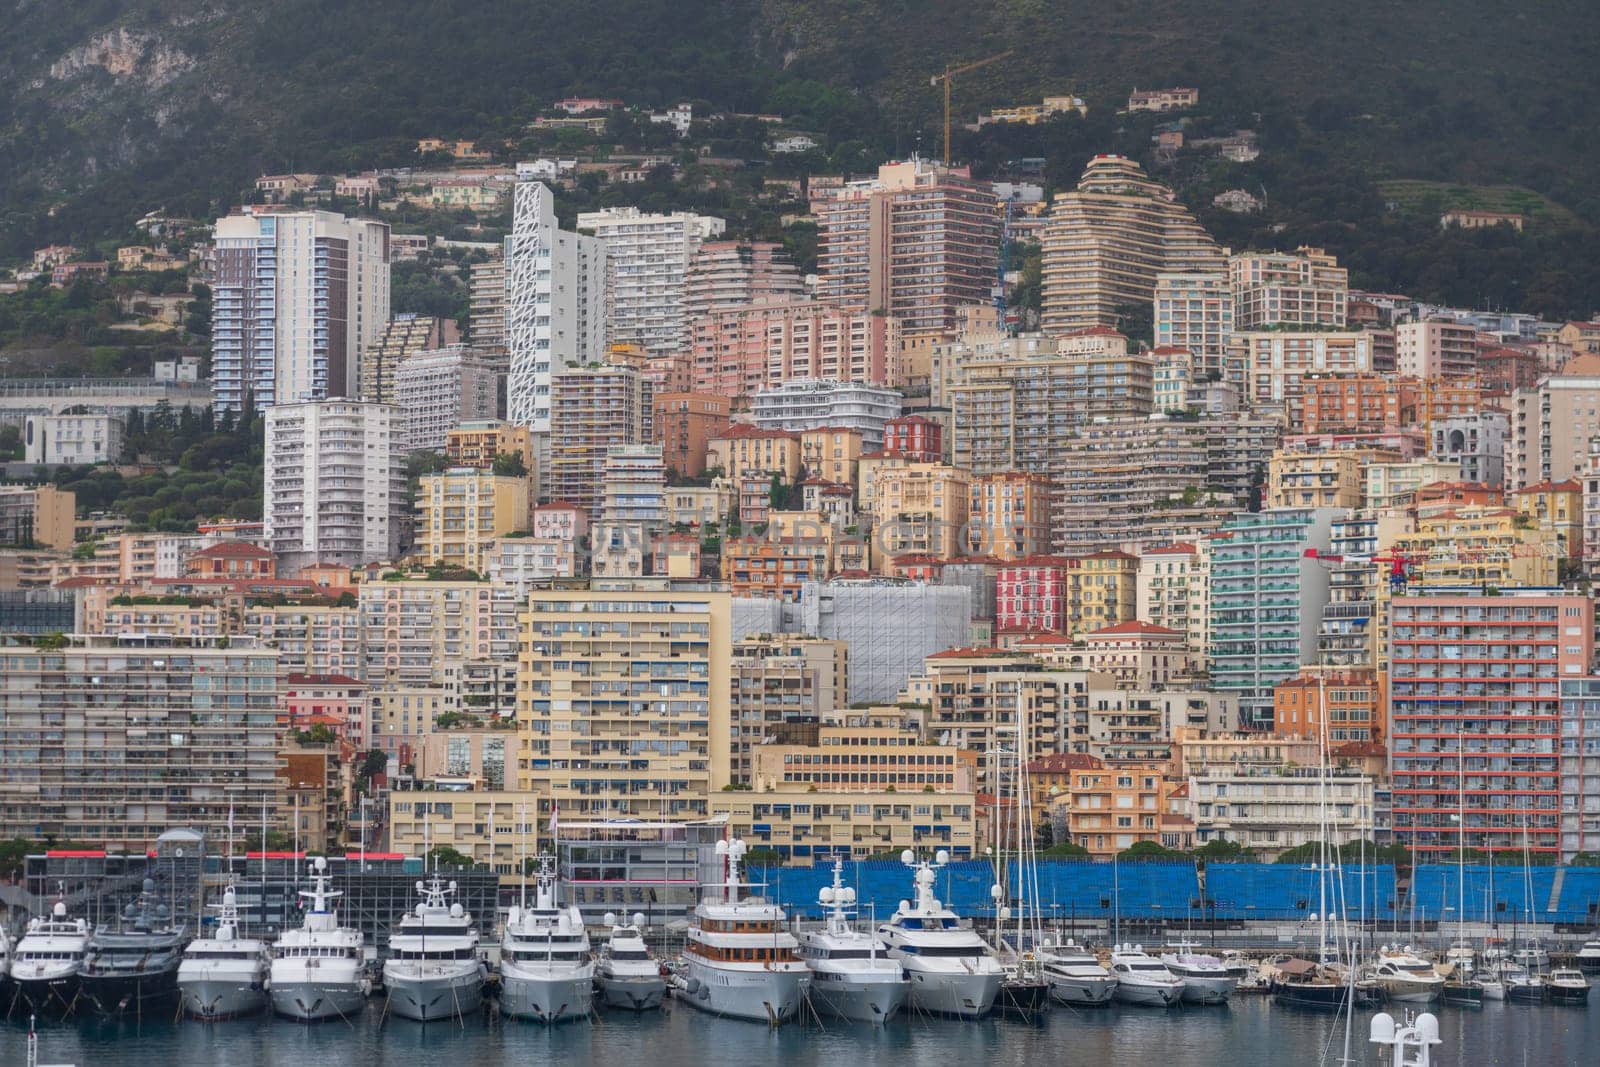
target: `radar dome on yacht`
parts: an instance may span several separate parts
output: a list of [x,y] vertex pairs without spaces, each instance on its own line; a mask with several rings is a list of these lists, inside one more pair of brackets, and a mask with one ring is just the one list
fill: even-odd
[[832,887],[823,887],[819,893],[819,899],[822,904],[832,904],[835,900],[835,894]]
[[909,865],[914,863],[916,858],[914,852],[910,849],[906,849],[901,854],[901,859],[902,863]]
[[327,867],[327,862],[325,857],[317,856],[312,861],[314,869],[320,872],[325,871]]
[[451,905],[450,910],[450,914],[452,918],[461,918],[463,914],[462,904],[456,903]]
[[617,918],[615,913],[609,911],[604,914],[603,919],[603,924],[610,926],[616,925]]
[[642,913],[635,912],[632,918],[635,926],[643,927],[645,920],[645,915]]
[[58,918],[65,917],[68,912],[64,903],[59,901],[52,907],[52,915]]
[[936,852],[935,861],[938,865],[944,865],[948,863],[950,857],[949,850],[941,849]]
[[725,856],[729,850],[727,839],[720,839],[715,843],[714,850],[716,855],[721,856]]
[[1001,886],[997,884],[992,884],[990,890],[990,895],[992,900],[999,901],[1003,895],[1003,891]]

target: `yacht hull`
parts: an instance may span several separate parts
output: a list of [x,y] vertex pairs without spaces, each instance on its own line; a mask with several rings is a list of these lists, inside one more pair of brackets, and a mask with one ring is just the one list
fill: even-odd
[[335,1019],[348,1020],[360,1013],[366,1002],[366,989],[363,983],[333,981],[323,982],[300,980],[273,983],[270,992],[271,1003],[275,1014],[301,1022],[317,1022]]
[[658,976],[626,977],[608,977],[601,974],[596,981],[601,1003],[604,1007],[638,1011],[655,1010],[660,1008],[666,993],[666,980]]
[[214,1021],[251,1016],[264,1011],[269,1001],[262,978],[211,976],[185,978],[180,974],[179,984],[185,1014],[199,1020]]
[[566,976],[537,976],[511,973],[503,968],[500,982],[499,1007],[502,1014],[515,1018],[529,1019],[548,1024],[584,1018],[591,1014],[593,1003],[593,979],[586,974]]
[[900,1011],[908,996],[908,984],[902,979],[869,978],[818,973],[813,975],[808,994],[812,1004],[819,1014],[852,1021],[879,1024],[887,1021]]
[[1107,1006],[1114,997],[1117,985],[1115,977],[1075,977],[1054,975],[1046,973],[1052,998],[1061,1003],[1074,1006]]
[[1208,976],[1204,977],[1185,974],[1180,976],[1183,983],[1181,998],[1184,1003],[1207,1005],[1215,1005],[1227,1003],[1237,983],[1233,977],[1226,975]]
[[175,1015],[179,996],[176,967],[164,970],[134,975],[83,975],[80,980],[81,997],[98,1015],[126,1018],[171,1018]]
[[802,970],[738,970],[715,968],[691,962],[688,973],[682,984],[682,998],[693,1006],[716,1015],[775,1024],[786,1022],[798,1015],[809,981],[809,972]]
[[1551,984],[1546,987],[1548,997],[1552,1002],[1574,1004],[1583,1004],[1587,1002],[1590,990],[1589,986],[1568,986]]
[[1589,956],[1580,954],[1573,961],[1580,971],[1586,974],[1600,974],[1600,954]]
[[1443,983],[1422,983],[1393,979],[1380,979],[1379,984],[1383,989],[1388,1000],[1398,1003],[1431,1003],[1439,999]]
[[1350,988],[1343,984],[1319,983],[1277,982],[1271,987],[1274,1003],[1283,1006],[1313,1010],[1330,1011],[1341,1010],[1349,1000]]
[[1182,998],[1182,988],[1180,984],[1164,985],[1132,983],[1120,978],[1114,996],[1119,1002],[1134,1005],[1167,1008],[1179,1002]]
[[387,1010],[397,1017],[422,1022],[461,1018],[482,1009],[485,972],[480,965],[450,973],[432,973],[421,975],[385,971],[384,982],[388,1000]]
[[18,1006],[26,1009],[29,1013],[50,1016],[69,1013],[77,1004],[81,977],[77,971],[71,973],[20,977],[13,973],[11,979],[13,994]]
[[909,1006],[920,1012],[967,1018],[977,1018],[987,1015],[992,1009],[999,992],[1002,974],[941,973],[910,970]]

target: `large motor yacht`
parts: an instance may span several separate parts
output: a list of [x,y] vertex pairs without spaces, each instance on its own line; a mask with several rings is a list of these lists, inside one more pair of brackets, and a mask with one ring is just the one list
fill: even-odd
[[902,862],[913,871],[914,898],[900,903],[896,913],[879,928],[878,934],[910,980],[908,1003],[918,1011],[972,1018],[985,1016],[993,1007],[1005,974],[988,942],[958,919],[933,893],[938,869],[948,863],[948,854],[940,849],[933,863],[918,860],[910,849],[902,853]]
[[458,890],[454,880],[446,885],[436,870],[430,881],[415,883],[422,900],[390,930],[389,957],[383,966],[383,979],[388,999],[388,1010],[397,1016],[422,1022],[461,1017],[481,1009],[487,969],[478,956],[479,936],[472,917],[459,903],[450,903],[448,898]]
[[502,938],[501,959],[500,1008],[505,1015],[551,1023],[585,1017],[591,1013],[596,964],[582,915],[576,905],[563,909],[558,906],[553,856],[541,856],[533,906],[518,905],[510,909]]
[[143,1019],[171,1019],[179,996],[177,974],[188,939],[184,924],[174,922],[168,906],[155,900],[154,881],[145,878],[139,899],[125,907],[117,924],[99,927],[87,943],[80,986],[82,996],[98,1014]]
[[81,972],[90,932],[88,922],[82,918],[69,918],[65,903],[60,901],[53,905],[49,916],[32,919],[14,948],[11,965],[11,977],[21,1005],[34,1014],[65,1014],[76,1005]]
[[615,914],[607,913],[604,920],[611,929],[610,936],[600,953],[596,968],[596,984],[604,1006],[640,1011],[660,1008],[666,988],[665,968],[651,953],[641,933],[646,917],[641,913],[636,913],[630,922],[618,922]]
[[1102,1006],[1111,1003],[1118,981],[1094,954],[1070,940],[1059,944],[1046,946],[1041,950],[1040,957],[1044,965],[1044,973],[1052,997],[1061,1003],[1074,1006]]
[[799,933],[799,954],[811,970],[810,998],[820,1013],[854,1021],[882,1023],[893,1017],[905,1002],[909,984],[898,962],[890,958],[886,947],[874,934],[853,929],[850,922],[856,900],[855,891],[842,883],[843,860],[835,858],[832,885],[821,888],[818,901],[828,912],[822,928]]
[[799,943],[787,929],[784,909],[754,894],[741,900],[740,861],[747,850],[743,840],[717,841],[716,852],[725,864],[725,880],[705,887],[704,897],[696,909],[683,952],[685,968],[678,981],[684,1000],[699,1009],[730,1017],[779,1024],[798,1015],[810,980],[810,971],[795,953]]
[[235,887],[229,886],[224,889],[217,926],[211,937],[191,941],[178,968],[178,982],[186,1014],[202,1020],[216,1020],[246,1016],[262,1011],[268,1003],[266,988],[271,963],[266,942],[241,936]]
[[1161,960],[1150,955],[1139,945],[1123,944],[1114,947],[1111,954],[1111,971],[1117,979],[1116,999],[1124,1003],[1149,1006],[1169,1007],[1182,1000],[1184,980],[1171,972]]
[[1438,999],[1443,991],[1445,979],[1437,973],[1432,963],[1418,955],[1407,946],[1381,947],[1371,974],[1389,1000],[1404,1003],[1430,1003]]
[[309,903],[302,928],[285,930],[274,945],[269,981],[270,1000],[276,1013],[298,1021],[311,1022],[337,1018],[347,1020],[361,1011],[370,992],[370,982],[364,973],[362,953],[363,940],[359,930],[339,926],[331,903],[342,894],[328,889],[327,859],[318,856],[311,860],[313,889],[298,891]]
[[1162,954],[1160,959],[1167,970],[1183,980],[1182,1000],[1187,1003],[1212,1005],[1226,1003],[1239,981],[1218,957],[1195,951],[1197,947],[1193,942],[1181,941],[1172,947],[1177,951]]

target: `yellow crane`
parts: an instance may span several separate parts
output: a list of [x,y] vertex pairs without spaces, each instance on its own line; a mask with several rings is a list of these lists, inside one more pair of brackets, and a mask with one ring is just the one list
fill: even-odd
[[936,74],[930,77],[930,85],[937,85],[943,81],[943,117],[944,121],[943,162],[947,168],[951,161],[951,89],[954,76],[972,71],[1007,58],[1014,54],[1015,49],[1009,49],[1004,52],[962,65],[954,67],[947,66],[942,74]]

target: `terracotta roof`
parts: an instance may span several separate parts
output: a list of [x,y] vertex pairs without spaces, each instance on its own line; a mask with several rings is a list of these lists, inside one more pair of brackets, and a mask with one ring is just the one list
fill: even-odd
[[739,424],[731,426],[726,430],[712,438],[712,440],[763,439],[779,439],[798,440],[800,435],[792,431],[780,430],[768,430],[744,424]]
[[1015,655],[1014,651],[993,647],[955,647],[938,652],[930,654],[927,659],[955,659],[981,657],[1009,657]]
[[1027,768],[1030,773],[1059,773],[1077,770],[1099,770],[1104,768],[1104,763],[1093,755],[1081,753],[1048,754],[1029,762]]
[[1184,632],[1139,620],[1131,620],[1094,631],[1085,635],[1086,638],[1113,636],[1136,635],[1171,637],[1184,637]]
[[1102,336],[1116,337],[1126,339],[1125,335],[1116,330],[1103,326],[1093,326],[1068,333],[1064,336],[1071,337]]
[[1516,490],[1512,490],[1512,495],[1520,495],[1545,492],[1582,492],[1582,485],[1576,480],[1570,479],[1559,483],[1547,481],[1532,485]]
[[1112,559],[1131,560],[1136,561],[1138,557],[1129,553],[1118,550],[1108,550],[1088,554],[1082,559]]
[[[1017,646],[1048,646],[1053,647],[1070,646],[1074,643],[1066,634],[1058,632],[1030,632],[1028,636],[1017,641]],[[1023,632],[1003,630],[1000,632]]]
[[1383,757],[1387,755],[1387,749],[1383,744],[1369,741],[1365,742],[1350,742],[1329,751],[1331,756],[1349,758],[1360,758]]
[[53,588],[60,589],[68,589],[85,588],[98,586],[120,584],[116,581],[108,578],[99,578],[91,576],[76,576],[54,583]]
[[906,414],[887,421],[886,425],[924,424],[937,426],[941,425],[938,421],[919,414]]
[[548,503],[536,506],[534,511],[553,511],[557,510],[566,511],[581,511],[585,510],[578,505],[570,502],[562,501],[553,501]]
[[1077,558],[1072,557],[1045,555],[1038,555],[1010,561],[1004,565],[1008,568],[1029,567],[1071,567],[1078,566],[1080,562]]
[[1190,555],[1198,553],[1198,549],[1195,544],[1187,542],[1175,542],[1170,544],[1147,549],[1143,555],[1178,554],[1185,554]]

